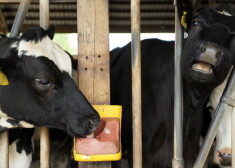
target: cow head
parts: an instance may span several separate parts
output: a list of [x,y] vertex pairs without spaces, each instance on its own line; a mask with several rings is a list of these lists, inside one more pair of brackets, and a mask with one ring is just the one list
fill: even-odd
[[[224,108],[224,112],[223,117],[220,123],[216,137],[215,149],[214,156],[214,162],[220,165],[225,166],[230,166],[231,168],[232,151],[231,146],[231,138],[232,140],[231,133],[232,127],[231,123],[232,113],[234,113],[235,112],[235,108],[234,108],[231,106],[225,106]],[[229,74],[228,76],[224,82],[216,88],[215,88],[211,94],[208,103],[208,105],[212,118],[215,114],[215,109],[216,109],[221,97],[225,87],[228,80]],[[235,96],[233,92],[233,97]]]
[[218,85],[223,82],[227,75],[231,65],[234,63],[234,59],[235,39],[235,14],[233,10],[229,6],[220,4],[212,8],[207,8],[199,12],[192,20],[188,33],[188,37],[185,42],[184,47],[182,54],[181,65],[181,69],[183,77],[187,82],[193,85],[201,86],[201,88],[205,88],[205,87],[213,89]]
[[70,135],[80,137],[87,135],[94,131],[99,123],[100,119],[98,114],[92,107],[81,92],[77,87],[74,81],[71,77],[72,69],[71,60],[69,56],[65,51],[52,41],[54,34],[54,28],[52,25],[47,31],[39,27],[34,28],[27,31],[19,38],[9,38],[5,37],[0,39],[0,66],[2,70],[6,75],[9,81],[9,86],[0,86],[0,113],[2,118],[7,118],[5,125],[0,126],[4,128],[8,127],[10,122],[13,125],[24,125],[20,122],[26,122],[38,126],[44,126],[63,130],[69,133]]

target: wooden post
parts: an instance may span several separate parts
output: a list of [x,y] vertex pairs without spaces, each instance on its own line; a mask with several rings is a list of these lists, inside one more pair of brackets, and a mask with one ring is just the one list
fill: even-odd
[[[78,0],[77,3],[78,34],[78,83],[79,87],[91,104],[110,104],[110,90],[109,67],[109,42],[108,38],[109,32],[108,25],[108,0]],[[111,162],[79,162],[79,168],[111,168]]]
[[[40,168],[49,168],[50,166],[50,150],[49,133],[49,129],[45,127],[41,127],[40,130]],[[45,29],[47,29],[49,25],[49,0],[40,0],[40,26]]]

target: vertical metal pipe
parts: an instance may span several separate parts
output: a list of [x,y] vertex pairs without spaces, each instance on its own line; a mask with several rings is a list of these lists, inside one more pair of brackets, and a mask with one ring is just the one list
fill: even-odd
[[0,152],[1,150],[0,155],[0,168],[8,168],[9,166],[9,149],[8,145],[9,147],[8,138],[8,131],[5,132],[1,134],[0,135]]
[[40,26],[45,29],[47,29],[49,26],[49,0],[40,0]]
[[194,165],[194,168],[202,168],[204,165],[209,152],[215,137],[218,130],[218,128],[223,117],[224,111],[225,113],[226,106],[234,106],[234,99],[232,99],[232,93],[234,93],[235,91],[235,70],[233,69],[221,99],[217,107],[215,114],[211,123],[204,141],[196,161]]
[[184,166],[183,153],[183,119],[182,112],[183,114],[182,105],[182,100],[183,102],[182,95],[182,82],[180,68],[180,62],[182,50],[183,40],[183,34],[180,22],[178,17],[178,13],[177,4],[175,1],[175,45],[174,66],[174,153],[172,163],[173,168],[183,168]]
[[[49,133],[49,129],[45,127],[41,127],[40,130],[40,168],[49,168],[50,166],[50,150]],[[49,26],[49,0],[40,0],[40,25],[42,28],[47,29]]]
[[[231,137],[232,151],[232,168],[235,168],[235,130],[234,132],[235,128],[235,114],[232,110],[232,115],[231,122],[232,126],[231,124]],[[234,107],[233,108],[234,110]]]
[[22,28],[23,24],[24,21],[31,2],[31,0],[21,0],[19,6],[18,10],[17,11],[16,16],[11,29],[10,36],[8,37],[15,37],[19,36],[21,28]]
[[[30,4],[31,2],[31,0],[21,0],[17,11],[16,16],[14,20],[12,28],[10,33],[10,37],[15,37],[19,36],[20,32],[22,26],[26,15]],[[0,168],[8,168],[9,166],[9,150],[8,135],[8,131],[4,132],[5,133],[0,134]]]
[[140,34],[140,0],[131,0],[131,28],[132,36],[131,49],[132,71],[132,111],[133,133],[133,167],[136,168],[142,168],[142,118],[141,113],[142,109],[141,96],[141,55]]

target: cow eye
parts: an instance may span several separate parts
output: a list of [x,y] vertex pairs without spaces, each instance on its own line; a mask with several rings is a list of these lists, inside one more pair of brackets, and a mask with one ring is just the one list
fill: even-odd
[[198,21],[194,20],[193,22],[192,20],[192,25],[195,26],[199,25],[198,24]]
[[50,81],[45,79],[36,79],[36,81],[41,85],[45,85],[43,86],[50,85]]
[[41,79],[35,79],[35,83],[36,87],[40,90],[46,90],[54,87],[53,86],[53,85],[50,80],[43,78]]

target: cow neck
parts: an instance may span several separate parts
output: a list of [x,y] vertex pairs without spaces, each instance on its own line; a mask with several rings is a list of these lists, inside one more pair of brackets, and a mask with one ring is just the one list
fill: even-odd
[[[186,86],[184,85],[183,95],[184,95],[184,104],[183,108],[184,114],[183,113],[184,123],[184,137],[186,141],[191,136],[190,132],[191,132],[196,128],[194,127],[199,127],[199,128],[195,130],[200,130],[201,125],[197,123],[203,122],[202,121],[203,117],[203,108],[204,104],[207,100],[211,91],[212,91],[211,88],[204,87],[200,87],[200,85],[190,85],[186,84]],[[199,137],[198,135],[197,139]],[[196,137],[196,132],[195,135]]]
[[1,70],[0,68],[0,86],[4,86],[9,85],[9,83],[7,77]]
[[187,85],[184,85],[184,103],[186,106],[193,110],[197,109],[203,105],[209,96],[209,95],[212,90],[209,88],[205,86],[195,85],[191,85],[185,84]]

